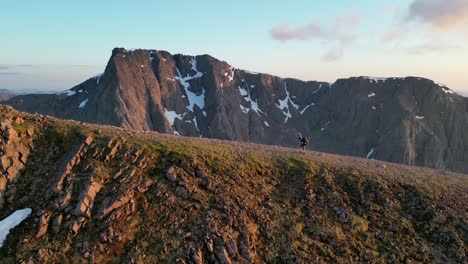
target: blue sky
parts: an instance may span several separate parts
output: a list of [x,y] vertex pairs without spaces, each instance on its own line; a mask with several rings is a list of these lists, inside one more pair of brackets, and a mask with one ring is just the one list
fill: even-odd
[[22,1],[0,0],[0,88],[67,89],[90,77],[102,72],[113,47],[160,49],[176,53],[192,54],[209,54],[240,68],[307,80],[334,81],[338,78],[365,75],[383,77],[409,75],[427,77],[446,84],[460,93],[468,94],[468,44],[468,19],[468,1],[462,0],[346,0],[326,1],[296,0],[284,1],[248,0],[228,1],[201,0],[159,1],[54,1],[50,0],[34,1]]

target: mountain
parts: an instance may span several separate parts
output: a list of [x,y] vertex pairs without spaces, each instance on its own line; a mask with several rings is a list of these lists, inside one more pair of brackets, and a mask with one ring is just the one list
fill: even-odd
[[299,134],[311,137],[311,149],[327,152],[463,172],[468,172],[468,107],[468,98],[458,95],[448,88],[427,79],[415,77],[385,79],[381,78],[359,77],[338,80],[333,84],[322,82],[288,79],[237,69],[208,55],[197,56],[173,55],[165,51],[147,50],[128,50],[115,48],[103,75],[94,77],[71,89],[57,94],[20,96],[10,99],[7,103],[18,109],[33,113],[40,113],[64,118],[141,130],[147,130],[194,137],[202,137],[287,146],[297,146]]
[[0,262],[5,263],[369,263],[377,261],[385,263],[466,263],[466,195],[468,191],[467,175],[451,173],[372,160],[312,152],[301,154],[295,149],[208,139],[182,137],[89,124],[18,112],[9,107],[0,106]]
[[0,88],[0,101],[6,101],[11,98],[18,95],[31,94],[45,94],[49,93],[54,94],[58,92],[58,91],[47,90],[27,89],[15,90],[11,90],[3,88]]
[[15,94],[7,93],[0,92],[0,101],[6,101],[15,96],[16,96]]

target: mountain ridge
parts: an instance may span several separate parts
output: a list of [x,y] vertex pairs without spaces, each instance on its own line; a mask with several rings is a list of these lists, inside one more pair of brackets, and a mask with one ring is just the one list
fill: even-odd
[[338,79],[334,84],[314,81],[304,81],[237,69],[209,55],[189,56],[154,50],[140,50],[129,51],[116,47],[102,76],[92,78],[69,90],[55,95],[32,95],[15,97],[7,102],[17,109],[89,122],[196,137],[204,137],[287,146],[295,146],[298,134],[310,136],[312,149],[333,153],[373,158],[408,164],[468,172],[468,137],[461,132],[468,128],[468,99],[455,93],[447,87],[439,85],[430,80],[418,77],[388,78],[353,77],[346,79]]
[[0,249],[0,260],[7,263],[74,263],[78,262],[101,263],[304,263],[367,263],[377,259],[387,262],[466,263],[466,223],[465,197],[468,188],[466,175],[373,160],[313,152],[300,153],[296,149],[202,138],[193,138],[91,124],[20,112],[0,104],[0,220],[22,213],[24,219],[10,231]]

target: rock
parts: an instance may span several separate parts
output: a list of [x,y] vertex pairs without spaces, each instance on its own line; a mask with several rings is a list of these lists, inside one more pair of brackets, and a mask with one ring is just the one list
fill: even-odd
[[239,252],[241,256],[245,259],[249,261],[252,259],[252,255],[251,255],[249,250],[242,242],[239,247]]
[[96,216],[97,219],[102,219],[111,213],[112,211],[121,207],[129,202],[133,196],[133,193],[129,192],[131,193],[122,194],[116,197],[106,197],[102,204],[101,208],[98,212]]
[[147,192],[149,188],[153,183],[154,182],[150,179],[145,177],[142,177],[142,179],[140,183],[137,188],[138,192],[143,193]]
[[75,221],[75,222],[72,223],[71,229],[75,234],[78,233],[81,227],[80,223]]
[[27,130],[27,132],[28,136],[32,137],[34,134],[34,128],[33,127],[29,127]]
[[6,171],[7,170],[10,165],[11,167],[11,157],[4,155],[2,157],[1,155],[0,161],[0,165],[2,169]]
[[58,233],[60,230],[60,225],[61,227],[63,217],[62,214],[60,214],[54,218],[52,224],[52,230],[54,233]]
[[197,176],[203,179],[209,179],[209,177],[207,173],[205,171],[201,170],[196,170],[196,176]]
[[44,260],[48,255],[48,250],[43,248],[41,248],[38,250],[36,255],[38,260]]
[[224,246],[217,246],[215,249],[215,253],[216,257],[220,263],[221,264],[230,264],[232,263]]
[[[114,146],[110,151],[105,158],[105,161],[108,161],[114,158],[120,148],[121,144],[118,142],[116,142]],[[111,144],[110,142],[109,145]]]
[[16,117],[15,122],[16,124],[20,124],[24,123],[24,119],[20,117]]
[[4,134],[6,138],[9,141],[13,141],[18,140],[18,134],[11,125],[7,125],[5,128],[5,130]]
[[213,253],[214,253],[214,249],[213,242],[210,238],[205,238],[204,243],[205,241],[205,245],[208,251],[208,252]]
[[203,259],[203,255],[201,249],[190,248],[190,256],[192,261],[196,264],[202,264],[204,263]]
[[112,242],[114,237],[114,232],[113,228],[109,226],[104,230],[100,232],[99,233],[99,238],[101,243]]
[[90,181],[86,187],[85,187],[83,192],[80,195],[80,201],[77,206],[74,212],[75,216],[85,216],[90,217],[91,215],[91,209],[92,209],[95,197],[102,187],[101,183],[95,182],[90,179]]
[[94,140],[95,139],[91,136],[88,136],[85,140],[85,144],[88,145],[90,145]]
[[188,199],[189,198],[188,193],[186,189],[186,188],[179,186],[176,189],[176,194],[185,199]]
[[113,176],[111,176],[113,177],[111,178],[115,180],[119,178],[128,167],[127,165],[125,168],[121,169]]
[[166,178],[172,182],[175,182],[177,179],[177,174],[175,172],[175,167],[173,166],[171,167],[170,167],[166,173]]
[[228,242],[226,244],[226,249],[229,254],[232,258],[236,259],[238,255],[238,251],[237,246],[233,240],[228,240]]
[[45,210],[41,210],[40,215],[38,226],[38,229],[36,233],[35,238],[39,238],[43,236],[47,233],[47,230],[49,225],[49,221],[51,217],[51,213]]

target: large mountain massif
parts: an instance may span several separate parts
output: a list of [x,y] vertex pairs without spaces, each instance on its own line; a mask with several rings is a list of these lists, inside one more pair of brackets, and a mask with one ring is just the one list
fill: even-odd
[[332,83],[288,79],[237,69],[208,55],[197,56],[173,55],[165,51],[147,50],[129,50],[115,48],[104,73],[92,78],[73,88],[58,94],[17,96],[9,100],[9,104],[20,110],[95,123],[195,137],[203,137],[288,146],[296,146],[298,134],[311,137],[311,149],[321,151],[464,172],[468,172],[468,100],[444,86],[427,79],[414,77],[384,79],[364,77],[340,79]]

